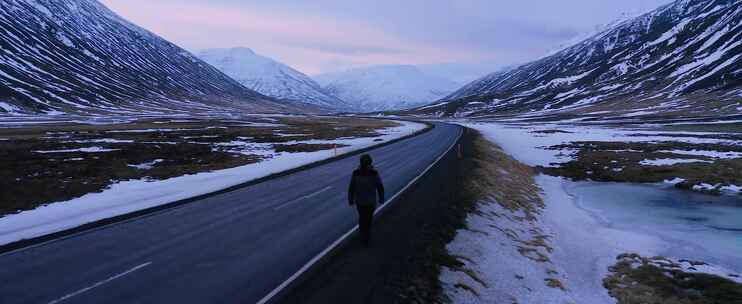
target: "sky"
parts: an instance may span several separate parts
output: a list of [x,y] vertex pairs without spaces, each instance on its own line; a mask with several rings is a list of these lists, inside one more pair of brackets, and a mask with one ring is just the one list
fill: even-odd
[[453,80],[463,81],[486,74],[500,67],[523,63],[540,58],[561,45],[626,15],[649,11],[671,1],[669,0],[427,0],[304,0],[100,0],[107,6],[125,18],[191,51],[212,48],[247,47],[311,75],[379,64],[415,64],[433,73],[450,73]]

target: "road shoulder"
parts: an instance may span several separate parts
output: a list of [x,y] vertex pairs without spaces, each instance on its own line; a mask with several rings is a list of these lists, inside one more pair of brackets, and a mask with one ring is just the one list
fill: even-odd
[[438,278],[440,265],[450,258],[444,247],[454,236],[457,229],[463,226],[466,214],[471,211],[475,201],[470,192],[462,190],[465,185],[467,174],[475,165],[471,157],[475,133],[467,130],[460,141],[462,158],[459,158],[459,148],[452,149],[448,154],[380,216],[375,220],[373,246],[369,249],[362,248],[355,237],[339,249],[317,269],[305,275],[301,282],[273,302],[286,303],[385,303],[436,302],[442,293]]

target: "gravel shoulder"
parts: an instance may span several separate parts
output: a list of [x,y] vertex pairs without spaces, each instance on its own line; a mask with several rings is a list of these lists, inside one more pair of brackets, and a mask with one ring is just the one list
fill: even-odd
[[320,268],[307,276],[303,282],[291,290],[276,302],[283,303],[435,303],[441,300],[442,290],[438,278],[440,265],[457,262],[447,254],[445,246],[454,236],[457,229],[463,227],[466,214],[473,210],[476,194],[472,191],[462,191],[475,165],[473,160],[475,133],[468,129],[460,140],[462,156],[459,160],[457,149],[453,149],[416,184],[378,218],[374,224],[374,238],[372,248],[368,249],[361,248],[358,240],[354,239],[341,249]]

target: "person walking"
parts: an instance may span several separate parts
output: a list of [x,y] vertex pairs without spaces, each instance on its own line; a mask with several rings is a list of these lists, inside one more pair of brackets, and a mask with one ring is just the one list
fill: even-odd
[[374,212],[378,203],[380,206],[384,201],[384,189],[382,181],[379,174],[373,167],[373,161],[370,155],[365,154],[360,157],[360,166],[353,173],[350,183],[348,193],[348,201],[350,206],[355,205],[358,212],[360,236],[362,244],[366,247],[370,247],[371,237],[371,231]]

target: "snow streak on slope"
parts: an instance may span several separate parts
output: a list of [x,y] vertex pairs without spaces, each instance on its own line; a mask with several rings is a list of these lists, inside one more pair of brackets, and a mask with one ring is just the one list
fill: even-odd
[[731,0],[679,0],[646,14],[617,24],[577,44],[544,58],[508,71],[498,72],[467,85],[444,99],[447,103],[420,112],[446,115],[473,115],[568,111],[579,113],[594,111],[622,111],[626,114],[652,114],[673,113],[687,115],[723,114],[738,113],[742,102],[739,93],[742,83],[742,2]]
[[269,58],[259,55],[247,48],[234,48],[230,49],[211,49],[202,51],[197,54],[201,59],[217,68],[247,87],[267,96],[325,107],[339,109],[345,109],[349,107],[344,101],[323,91],[319,84],[306,75],[286,65]]
[[319,75],[314,77],[327,91],[352,104],[362,111],[373,111],[410,108],[432,102],[441,98],[457,89],[459,85],[452,81],[444,78],[429,75],[422,72],[414,66],[402,65],[383,65],[370,67],[354,69],[343,72]]
[[88,114],[101,113],[159,113],[169,110],[207,111],[217,106],[234,106],[253,111],[274,111],[285,110],[284,106],[243,86],[179,47],[123,19],[95,0],[2,0],[0,4],[0,100],[4,105],[0,112],[52,113],[69,112]]

